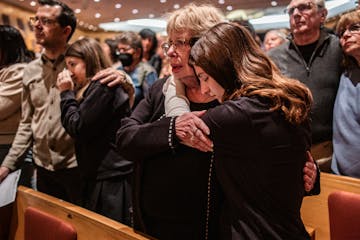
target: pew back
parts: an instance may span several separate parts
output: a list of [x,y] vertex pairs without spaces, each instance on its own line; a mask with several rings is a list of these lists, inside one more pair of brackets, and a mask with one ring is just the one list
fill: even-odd
[[98,239],[117,240],[143,240],[150,239],[134,232],[132,228],[80,207],[64,201],[19,185],[15,203],[13,210],[10,232],[10,239],[24,239],[24,213],[26,208],[30,206],[52,215],[72,225],[76,230],[78,240]]
[[[50,214],[71,224],[76,229],[79,240],[92,239],[125,240],[144,240],[151,239],[142,235],[135,233],[133,229],[127,226],[95,213],[61,200],[19,185],[16,201],[13,208],[13,213],[10,231],[10,239],[24,239],[24,213],[27,207],[31,206]],[[317,196],[305,197],[301,209],[302,218],[307,229],[312,236],[315,232],[315,236],[316,240],[326,240],[330,239],[329,219],[328,208],[328,197],[331,192],[338,190],[352,192],[360,194],[360,179],[358,179],[325,173],[321,173],[321,193]]]
[[330,238],[329,218],[328,209],[328,197],[331,192],[339,190],[349,192],[360,193],[360,179],[342,176],[326,173],[321,173],[321,193],[317,196],[312,196],[304,198],[302,206],[301,211],[302,218],[305,225],[314,229],[315,230],[316,240],[329,240]]

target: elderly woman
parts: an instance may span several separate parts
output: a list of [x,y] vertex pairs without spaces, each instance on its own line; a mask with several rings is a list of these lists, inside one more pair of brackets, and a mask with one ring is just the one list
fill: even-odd
[[360,10],[345,14],[341,17],[336,28],[345,57],[344,65],[346,70],[341,77],[334,107],[333,118],[333,144],[334,150],[331,169],[336,174],[360,178],[360,104],[360,17]]
[[302,169],[307,159],[306,153],[311,144],[311,134],[309,120],[312,97],[310,90],[303,84],[296,80],[281,75],[278,69],[262,51],[245,28],[233,23],[220,23],[212,28],[196,42],[191,51],[191,61],[194,65],[195,71],[199,79],[202,93],[216,97],[221,105],[207,111],[202,118],[210,130],[210,135],[214,143],[214,150],[210,164],[209,189],[211,185],[212,170],[219,181],[225,196],[220,215],[220,239],[309,239],[300,216],[300,208],[305,191],[303,187]]
[[[204,153],[211,150],[211,142],[202,135],[202,142],[197,138],[192,143],[199,147],[201,151],[191,148],[190,138],[194,137],[194,132],[201,134],[196,126],[203,124],[201,119],[192,116],[166,117],[165,97],[163,90],[172,78],[179,80],[185,85],[185,93],[189,103],[189,108],[193,111],[209,109],[219,104],[214,96],[202,93],[193,69],[188,63],[191,47],[195,39],[202,35],[214,25],[225,19],[219,10],[213,6],[189,4],[182,8],[177,10],[170,14],[167,27],[168,41],[163,44],[163,49],[169,60],[172,67],[172,74],[169,78],[156,81],[150,89],[148,94],[134,110],[130,118],[125,118],[122,122],[122,126],[117,135],[117,142],[120,150],[127,159],[134,161],[134,224],[135,229],[162,240],[205,239],[218,239],[216,232],[218,224],[217,212],[222,195],[216,191],[216,185],[212,185],[212,201],[211,206],[208,210],[208,175],[211,153]],[[312,182],[313,171],[313,164],[309,163],[309,177],[306,177],[307,183]]]

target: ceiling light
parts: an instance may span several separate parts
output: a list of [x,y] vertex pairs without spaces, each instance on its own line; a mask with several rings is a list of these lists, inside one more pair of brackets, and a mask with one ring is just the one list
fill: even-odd
[[73,11],[78,14],[81,12],[81,11],[82,10],[78,8]]
[[134,14],[136,14],[140,11],[137,9],[133,9],[132,12]]
[[154,18],[156,16],[153,14],[149,14],[149,18]]
[[278,5],[277,1],[271,1],[271,6],[275,7],[276,6]]
[[178,4],[174,4],[173,8],[175,9],[179,9],[180,7],[180,5]]
[[163,32],[166,27],[166,20],[162,19],[156,19],[152,18],[154,19],[136,19],[125,21],[118,22],[114,23],[115,22],[105,23],[101,23],[100,22],[99,27],[105,30],[118,31],[139,31],[143,29],[144,28],[149,28],[154,31],[157,32]]
[[230,5],[225,8],[229,11],[232,11],[233,9],[234,8]]
[[160,0],[160,3],[166,3],[167,0]]
[[218,3],[220,4],[224,4],[225,2],[225,0],[219,0]]
[[100,0],[94,0],[94,2],[100,2]]
[[[289,16],[286,14],[275,14],[273,15],[263,16],[263,17],[251,19],[249,20],[250,22],[254,27],[256,31],[265,31],[272,28],[289,28]],[[351,10],[356,9],[357,6],[353,0],[334,0],[330,1],[326,1],[325,4],[328,11],[328,18],[330,18]]]
[[36,6],[36,2],[35,1],[31,1],[30,4],[30,6],[34,6],[32,7]]
[[141,26],[158,27],[165,28],[166,26],[166,21],[157,19],[134,19],[132,20],[128,20],[127,23],[133,25]]
[[115,19],[114,17],[114,22],[120,22],[120,18],[116,17]]
[[115,8],[119,9],[120,8],[122,7],[122,4],[118,3],[116,5],[115,3]]
[[100,13],[96,13],[95,16],[95,18],[100,18],[101,16],[101,14]]

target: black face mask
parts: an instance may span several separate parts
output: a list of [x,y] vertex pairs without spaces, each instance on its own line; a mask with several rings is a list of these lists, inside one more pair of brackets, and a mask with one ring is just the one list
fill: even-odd
[[118,56],[119,61],[121,61],[123,67],[130,66],[133,62],[133,58],[132,54],[126,53],[120,53]]

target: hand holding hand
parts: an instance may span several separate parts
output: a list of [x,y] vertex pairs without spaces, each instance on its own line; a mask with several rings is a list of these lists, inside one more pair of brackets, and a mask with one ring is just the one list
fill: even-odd
[[206,152],[213,151],[213,145],[212,141],[208,137],[210,131],[206,124],[199,118],[207,111],[199,111],[197,112],[191,112],[183,114],[176,118],[175,125],[175,129],[177,138],[179,139],[182,144],[195,148],[201,151]]
[[62,92],[68,90],[74,90],[74,84],[71,77],[70,72],[66,69],[63,70],[63,71],[58,74],[57,81],[57,87],[61,93]]

